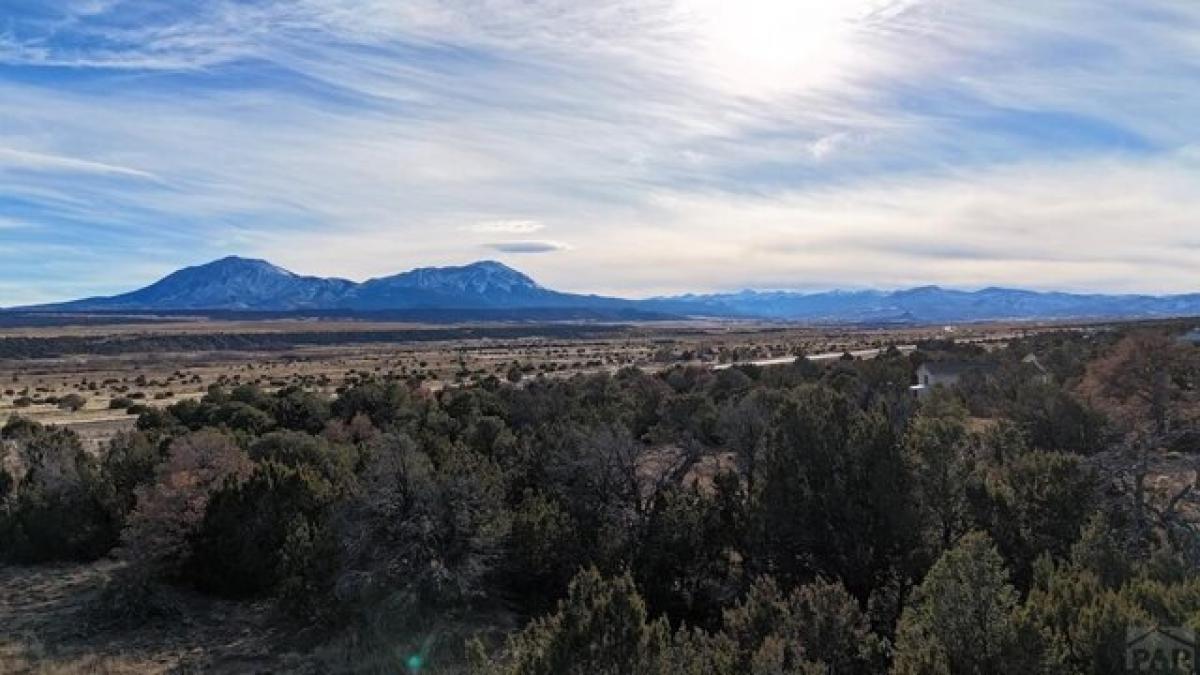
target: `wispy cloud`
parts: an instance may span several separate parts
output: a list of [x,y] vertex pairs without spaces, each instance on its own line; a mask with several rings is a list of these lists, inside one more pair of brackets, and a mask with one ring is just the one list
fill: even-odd
[[[64,274],[100,293],[146,281],[158,270],[236,249],[314,273],[364,278],[418,265],[468,261],[484,247],[542,243],[540,235],[571,242],[571,248],[521,261],[546,285],[629,293],[750,286],[989,284],[1132,290],[1187,290],[1200,250],[1173,243],[1200,215],[1191,187],[1199,181],[1200,91],[1191,85],[1200,55],[1200,5],[1162,0],[1064,0],[1048,3],[921,0],[747,0],[616,0],[582,3],[565,0],[263,0],[256,2],[94,1],[33,3],[7,15],[0,33],[0,214],[44,228],[4,228],[4,249],[38,244],[55,259],[7,259],[0,278],[18,279],[44,297]],[[3,289],[0,305],[25,301]]]
[[565,243],[549,240],[521,240],[490,243],[484,247],[500,252],[509,253],[543,253],[568,250],[572,248]]
[[37,227],[35,225],[21,220],[0,216],[0,229],[21,229],[33,227]]
[[0,147],[0,170],[19,170],[76,173],[121,176],[153,180],[157,178],[151,173],[127,167],[71,157],[25,151],[12,148]]
[[546,228],[543,223],[531,220],[491,220],[473,224],[464,228],[469,231],[482,234],[497,234],[501,233],[514,234],[526,234],[536,232]]

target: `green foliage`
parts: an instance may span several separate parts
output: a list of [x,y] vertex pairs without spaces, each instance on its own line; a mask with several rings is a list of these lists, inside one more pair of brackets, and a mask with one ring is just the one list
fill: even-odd
[[1149,625],[1150,617],[1112,588],[1106,588],[1095,573],[1078,565],[1056,564],[1047,557],[1038,562],[1033,586],[1025,604],[1023,620],[1038,631],[1042,645],[1043,668],[1048,672],[1093,675],[1124,673],[1124,648],[1127,628],[1132,625]]
[[506,373],[506,378],[510,383],[517,384],[524,378],[524,374],[520,366],[514,365],[508,369]]
[[55,427],[44,427],[34,422],[12,417],[0,433],[0,438],[14,447],[15,462],[25,470],[19,478],[5,471],[5,487],[0,498],[0,559],[24,563],[58,560],[93,560],[103,555],[116,544],[123,514],[115,506],[109,483],[99,463],[83,449],[79,439],[72,431]]
[[578,567],[578,561],[587,558],[580,546],[579,535],[572,519],[558,502],[544,493],[527,489],[513,510],[510,535],[508,539],[504,578],[514,597],[520,598],[523,605],[538,613],[550,609],[556,596],[554,589],[564,588]]
[[594,567],[583,571],[571,581],[567,594],[556,612],[533,622],[509,641],[505,657],[500,663],[479,664],[480,671],[502,675],[664,675],[669,674],[669,631],[665,621],[649,621],[645,605],[628,574],[605,580]]
[[530,482],[543,485],[575,524],[575,550],[585,555],[571,562],[571,569],[576,570],[581,566],[594,565],[606,572],[616,572],[628,558],[650,509],[649,490],[643,490],[653,478],[638,473],[639,465],[648,467],[648,448],[620,424],[580,428],[553,428],[537,446],[539,453],[529,459]]
[[4,440],[17,441],[26,440],[44,430],[43,425],[29,418],[14,414],[10,416],[3,428],[0,428],[0,440]]
[[736,595],[742,583],[742,573],[737,546],[739,534],[735,529],[737,523],[723,510],[720,495],[707,495],[698,490],[674,487],[664,490],[657,498],[648,519],[638,547],[634,568],[643,595],[652,606],[676,620],[683,620],[693,625],[712,625],[719,616],[722,608]]
[[224,595],[253,596],[277,592],[292,613],[307,615],[319,613],[322,585],[332,578],[336,562],[328,524],[333,505],[356,486],[357,452],[301,432],[289,431],[269,433],[252,444],[248,455],[258,464],[246,480],[227,480],[211,497],[194,540],[187,575],[200,586]]
[[554,612],[534,621],[513,637],[495,658],[489,658],[481,642],[474,647],[477,672],[516,674],[566,673],[669,673],[734,675],[744,673],[803,675],[833,672],[865,675],[880,671],[885,661],[885,644],[872,633],[855,600],[838,584],[821,581],[799,588],[785,596],[770,577],[757,580],[744,601],[725,612],[723,625],[715,632],[681,628],[672,635],[665,619],[650,620],[644,601],[628,573],[605,579],[593,567],[581,571],[570,583],[568,593]]
[[243,384],[235,387],[229,392],[229,400],[233,402],[243,403],[258,408],[265,411],[270,405],[270,397],[257,386],[253,384]]
[[952,417],[931,417],[927,411],[912,421],[904,441],[905,463],[913,481],[913,499],[925,538],[926,545],[935,555],[948,549],[972,527],[972,521],[968,497],[974,474],[974,459],[968,445],[969,437],[962,422]]
[[245,433],[252,436],[265,433],[275,428],[276,422],[268,413],[258,408],[242,402],[233,401],[219,406],[210,412],[207,418],[199,417],[200,422],[192,427],[197,429],[207,425],[218,426],[223,426],[232,431]]
[[693,439],[708,443],[716,436],[717,412],[712,402],[705,394],[697,392],[671,396],[662,401],[657,415],[659,422],[650,432],[652,438],[660,443]]
[[60,409],[71,412],[75,412],[86,406],[87,402],[86,398],[78,394],[70,393],[59,398],[57,404]]
[[393,434],[380,437],[371,447],[370,456],[361,477],[362,488],[339,503],[331,523],[337,558],[335,577],[325,580],[329,591],[336,584],[340,599],[329,611],[379,611],[378,619],[412,627],[434,609],[458,606],[487,599],[486,579],[492,574],[501,558],[501,546],[509,532],[510,518],[503,501],[503,481],[493,462],[458,446],[438,466],[405,435]]
[[136,429],[161,437],[172,437],[182,433],[188,429],[169,411],[157,408],[149,407],[139,414],[136,425]]
[[[1098,560],[1109,557],[1108,553],[1097,556],[1098,551],[1112,548],[1112,542],[1104,542],[1094,526],[1089,524],[1089,533],[1075,550],[1075,558],[1068,562],[1055,562],[1046,557],[1038,561],[1031,590],[1023,608],[1025,623],[1038,631],[1043,645],[1043,669],[1047,672],[1087,675],[1116,675],[1125,672],[1125,640],[1128,629],[1155,626],[1200,626],[1200,579],[1193,568],[1170,573],[1168,578],[1155,578],[1155,565],[1147,565],[1137,572],[1126,568],[1123,575],[1108,564],[1095,565]],[[1105,572],[1117,575],[1105,580]]]
[[156,466],[154,479],[136,490],[136,505],[122,534],[124,557],[143,574],[173,579],[181,573],[182,567],[190,557],[192,540],[204,519],[207,506],[214,491],[234,480],[240,480],[250,472],[251,464],[245,453],[227,434],[206,430],[181,435],[171,442],[165,460]]
[[131,399],[126,397],[114,397],[109,402],[109,409],[114,410],[127,410],[133,406],[135,402]]
[[1097,481],[1076,455],[1032,451],[1013,458],[993,470],[985,486],[987,512],[979,519],[986,522],[989,532],[1007,559],[1014,562],[1014,576],[1019,588],[1027,587],[1033,561],[1040,555],[1047,554],[1059,559],[1067,557],[1094,508],[1098,495]]
[[854,598],[839,584],[820,580],[797,588],[785,596],[770,577],[757,579],[743,603],[725,613],[723,632],[734,647],[734,672],[774,672],[781,673],[832,672],[863,675],[879,672],[885,662],[885,645],[871,630],[867,619]]
[[1011,407],[1011,417],[1022,429],[1033,447],[1045,450],[1092,454],[1104,448],[1109,433],[1107,421],[1102,413],[1086,405],[1064,390],[1049,384],[1030,384],[1019,389]]
[[83,464],[78,482],[53,488],[37,485],[25,485],[7,507],[0,521],[0,541],[4,542],[0,554],[11,561],[29,563],[57,560],[89,561],[101,557],[116,544],[119,526],[105,506],[102,496],[97,494],[96,479],[91,475],[92,468]]
[[162,455],[143,433],[135,431],[118,434],[110,443],[102,461],[102,470],[111,493],[114,509],[123,519],[136,505],[136,490],[154,479],[156,466],[162,461]]
[[1018,594],[1009,581],[1004,562],[986,535],[976,532],[966,536],[940,557],[914,592],[902,615],[898,629],[895,659],[892,672],[898,675],[940,675],[945,674],[1000,675],[1015,672],[1028,672],[1030,660],[1037,655],[1027,652],[1028,645],[1023,643],[1018,618]]
[[773,429],[775,419],[786,398],[783,393],[772,389],[755,389],[742,397],[727,401],[720,410],[718,421],[718,434],[722,442],[736,453],[742,473],[746,476],[748,486],[753,489],[755,479],[761,472],[757,464],[764,452],[769,432]]
[[314,434],[321,432],[332,415],[331,405],[325,398],[298,388],[292,387],[279,392],[272,403],[271,410],[278,426],[286,429]]
[[294,468],[270,461],[259,465],[245,481],[228,480],[210,499],[202,522],[196,534],[187,568],[188,576],[203,588],[222,595],[253,596],[272,592],[286,577],[302,574],[308,563],[307,556],[301,554],[311,548],[333,494],[333,486],[309,466]]
[[1102,513],[1098,512],[1091,515],[1081,531],[1079,539],[1074,543],[1071,549],[1070,560],[1076,565],[1093,573],[1105,588],[1117,588],[1129,578],[1132,572],[1133,560],[1126,550],[1125,542],[1119,540],[1121,530],[1118,524]]
[[358,450],[348,446],[332,444],[324,438],[294,431],[267,433],[251,444],[248,451],[251,459],[260,463],[273,462],[295,469],[308,468],[328,484],[330,490],[340,493],[350,490],[356,480],[355,472],[360,458]]
[[332,403],[332,414],[345,421],[349,421],[359,414],[366,415],[376,427],[383,429],[391,426],[400,420],[409,399],[407,390],[399,384],[393,383],[384,384],[369,383],[348,389]]
[[887,418],[877,411],[865,412],[827,387],[806,387],[799,390],[782,406],[773,421],[762,458],[756,462],[757,472],[750,506],[755,542],[751,550],[758,568],[773,574],[786,583],[800,583],[819,576],[839,577],[862,598],[895,558],[912,550],[914,530],[908,496],[910,488],[909,473]]
[[[1082,338],[1073,333],[992,350],[943,342],[925,346],[990,367],[917,401],[906,390],[914,366],[929,355],[885,352],[877,358],[720,370],[684,366],[652,374],[627,367],[613,374],[489,379],[434,393],[414,390],[391,374],[358,379],[332,399],[291,386],[271,394],[248,384],[138,413],[137,432],[119,435],[99,454],[86,453],[75,434],[14,417],[0,431],[0,559],[11,561],[93,558],[114,551],[129,563],[97,604],[117,618],[174,618],[171,584],[230,596],[271,598],[293,618],[337,632],[343,656],[377,654],[344,670],[403,670],[410,657],[437,659],[449,673],[464,665],[456,637],[483,630],[470,651],[482,673],[719,673],[1119,673],[1123,630],[1136,624],[1200,625],[1191,493],[1138,474],[1086,399],[1131,429],[1156,427],[1133,418],[1156,407],[1120,391],[1122,364],[1148,361],[1129,343],[1097,373],[1091,358],[1116,338]],[[1174,381],[1169,421],[1183,444],[1188,437],[1186,381]],[[1052,372],[1049,378],[1022,359],[1034,350]]]

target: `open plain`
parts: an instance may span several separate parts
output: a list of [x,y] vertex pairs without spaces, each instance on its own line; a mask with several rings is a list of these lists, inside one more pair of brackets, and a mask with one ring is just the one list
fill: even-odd
[[[0,420],[17,413],[40,422],[69,426],[95,446],[132,425],[139,411],[203,396],[210,386],[251,384],[269,392],[293,385],[328,395],[362,380],[377,377],[400,380],[431,390],[492,378],[506,379],[546,377],[559,378],[631,367],[655,371],[679,365],[717,368],[742,363],[763,365],[786,363],[802,353],[815,360],[837,358],[848,351],[862,357],[892,345],[905,349],[922,340],[951,338],[996,347],[1012,338],[1063,328],[1063,323],[992,323],[955,326],[797,326],[777,323],[708,320],[629,323],[515,323],[441,324],[350,319],[334,320],[290,319],[254,320],[135,316],[54,316],[56,326],[33,320],[0,327]],[[77,405],[62,406],[63,397],[80,396]]]

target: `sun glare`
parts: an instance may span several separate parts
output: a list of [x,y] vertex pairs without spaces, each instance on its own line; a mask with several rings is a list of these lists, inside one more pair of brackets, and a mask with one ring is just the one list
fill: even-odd
[[705,62],[714,67],[722,79],[722,84],[742,94],[771,94],[829,83],[851,64],[855,56],[853,41],[857,21],[878,6],[878,2],[854,0],[746,0],[737,3],[725,0],[686,0],[684,4],[696,27],[698,42]]

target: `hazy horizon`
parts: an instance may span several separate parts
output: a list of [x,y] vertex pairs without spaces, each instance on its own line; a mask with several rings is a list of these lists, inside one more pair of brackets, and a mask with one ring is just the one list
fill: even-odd
[[732,6],[717,0],[413,2],[330,0],[176,3],[160,0],[16,0],[5,6],[0,52],[0,308],[115,294],[141,287],[179,268],[234,254],[270,261],[300,274],[363,280],[415,268],[498,259],[556,290],[631,297],[741,290],[895,289],[927,285],[970,290],[992,286],[1073,292],[1174,294],[1200,291],[1200,192],[1200,93],[1193,84],[1200,51],[1200,3],[1065,0],[1013,8],[980,1],[890,0],[752,0]]

